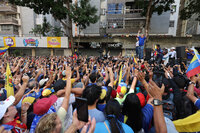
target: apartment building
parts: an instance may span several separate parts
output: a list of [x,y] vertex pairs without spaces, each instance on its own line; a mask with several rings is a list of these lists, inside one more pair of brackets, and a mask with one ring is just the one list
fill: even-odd
[[143,11],[137,3],[133,0],[108,0],[107,3],[107,11],[106,15],[107,19],[107,26],[106,30],[107,34],[135,34],[140,29],[144,26],[146,19],[145,17],[141,16],[141,12]]
[[22,34],[21,27],[20,13],[18,12],[20,12],[20,8],[14,5],[12,5],[5,1],[0,1],[0,36],[20,36]]

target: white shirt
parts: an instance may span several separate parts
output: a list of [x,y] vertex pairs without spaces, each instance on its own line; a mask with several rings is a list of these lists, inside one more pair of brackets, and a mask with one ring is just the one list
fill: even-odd
[[136,42],[136,47],[139,46],[139,41]]
[[169,53],[169,57],[177,59],[176,55],[176,51],[170,51]]

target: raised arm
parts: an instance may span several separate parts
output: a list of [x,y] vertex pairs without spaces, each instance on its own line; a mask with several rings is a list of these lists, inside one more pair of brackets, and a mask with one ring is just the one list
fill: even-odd
[[194,104],[198,98],[194,96],[194,85],[195,85],[198,78],[194,76],[193,77],[192,75],[190,84],[188,88],[187,95],[186,95]]
[[[166,124],[164,118],[163,109],[162,105],[154,105],[154,122],[156,133],[167,133],[167,129]],[[162,101],[162,93],[164,92],[164,88],[160,88],[151,80],[149,84],[149,93],[154,99]]]
[[15,102],[13,104],[15,107],[17,105],[23,96],[25,91],[28,84],[29,78],[28,76],[24,76],[22,77],[23,83],[19,90],[15,95]]
[[65,94],[63,102],[61,106],[62,107],[67,111],[68,109],[69,104],[69,100],[71,92],[71,69],[68,65],[66,68],[66,76],[67,80],[66,81]]

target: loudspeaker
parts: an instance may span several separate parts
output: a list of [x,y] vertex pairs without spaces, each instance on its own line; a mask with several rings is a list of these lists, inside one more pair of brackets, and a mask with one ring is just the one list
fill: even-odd
[[145,51],[145,56],[146,54],[145,58],[146,60],[150,60],[151,59],[151,55],[152,49],[150,48],[146,48]]
[[186,57],[185,46],[179,46],[181,47],[176,47],[177,58],[180,59],[185,59]]

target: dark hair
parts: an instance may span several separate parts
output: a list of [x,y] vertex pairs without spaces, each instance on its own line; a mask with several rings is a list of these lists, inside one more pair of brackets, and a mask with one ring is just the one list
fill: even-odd
[[87,99],[88,106],[89,105],[93,105],[94,104],[96,100],[98,100],[101,94],[101,87],[94,84],[93,85],[87,86],[84,90],[82,96],[82,97]]
[[107,120],[108,120],[111,132],[112,133],[124,133],[124,131],[122,125],[117,119],[118,118],[119,118],[121,112],[120,105],[117,100],[113,99],[111,100],[109,100],[108,103],[107,102],[104,112],[105,110],[105,115],[107,116]]
[[65,85],[66,87],[66,82],[61,79],[60,79],[56,81],[53,86],[55,91],[56,92],[60,90],[64,89]]
[[135,132],[140,131],[142,127],[142,119],[143,115],[141,109],[142,109],[140,103],[139,99],[135,93],[130,93],[132,94],[128,94],[124,102],[123,108],[122,109],[122,113],[128,117],[126,124],[128,124],[134,131]]
[[89,78],[92,83],[96,83],[95,82],[97,79],[97,74],[96,73],[92,73],[89,77]]

